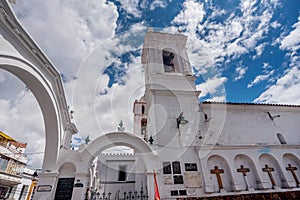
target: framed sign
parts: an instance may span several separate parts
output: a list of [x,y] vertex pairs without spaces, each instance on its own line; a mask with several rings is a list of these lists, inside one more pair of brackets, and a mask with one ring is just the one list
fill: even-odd
[[52,188],[52,185],[38,185],[37,188],[37,192],[51,192]]

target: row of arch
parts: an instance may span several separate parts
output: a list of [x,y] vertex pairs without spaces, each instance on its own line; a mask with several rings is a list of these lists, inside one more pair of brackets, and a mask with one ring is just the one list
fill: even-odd
[[228,192],[237,191],[257,190],[268,189],[273,189],[288,188],[299,187],[300,171],[299,169],[300,165],[300,161],[298,157],[291,153],[287,153],[283,155],[282,162],[280,162],[270,154],[265,153],[259,156],[258,160],[254,160],[247,155],[243,154],[239,154],[235,156],[233,162],[229,163],[222,155],[212,155],[207,160],[207,167],[210,173],[207,181],[211,188],[211,192],[219,192],[223,190]]

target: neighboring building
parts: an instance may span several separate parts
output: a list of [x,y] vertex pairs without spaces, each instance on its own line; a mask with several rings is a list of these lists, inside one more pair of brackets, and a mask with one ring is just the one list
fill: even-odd
[[35,177],[33,177],[34,171],[26,168],[27,158],[24,153],[27,146],[27,144],[25,143],[18,142],[9,136],[4,133],[0,131],[0,199],[9,198],[19,199],[19,200],[27,198],[29,193],[33,192],[29,189]]
[[[199,103],[198,98],[199,93],[196,89],[185,47],[186,37],[181,34],[173,34],[159,33],[148,31],[145,37],[142,59],[145,71],[146,92],[142,99],[134,102],[134,128],[133,133],[146,141],[157,154],[158,162],[157,178],[161,199],[179,199],[204,197],[208,199],[228,198],[269,199],[277,198],[286,199],[300,199],[300,122],[300,106],[292,105],[259,104],[251,103],[229,103],[207,102]],[[137,164],[134,155],[105,155],[100,156],[99,176],[103,187],[100,191],[110,192],[114,194],[120,191],[129,191],[136,190],[140,183],[134,178],[134,174],[122,175],[122,171],[134,171],[132,166],[139,167],[140,172],[146,169],[142,162]],[[126,189],[123,184],[131,182],[126,184]]]

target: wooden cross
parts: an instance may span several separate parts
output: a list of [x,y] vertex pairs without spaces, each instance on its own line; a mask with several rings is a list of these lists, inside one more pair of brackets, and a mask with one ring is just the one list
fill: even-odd
[[219,169],[218,166],[214,166],[214,169],[209,171],[213,174],[216,174],[217,179],[218,183],[220,189],[223,189],[223,186],[220,174],[225,172],[224,171],[223,169]]
[[298,187],[300,183],[298,178],[295,172],[297,169],[297,167],[292,167],[291,164],[288,164],[288,167],[286,167],[286,170],[291,171],[292,175],[296,182],[296,183]]
[[275,171],[274,168],[271,168],[267,165],[266,164],[264,169],[263,167],[262,170],[263,172],[267,172],[269,176],[273,187],[276,186],[275,180],[274,179],[272,175],[272,172]]
[[250,173],[250,169],[248,168],[244,168],[243,164],[242,166],[241,164],[239,169],[237,169],[237,172],[242,173],[244,177],[245,176],[246,176],[249,171]]

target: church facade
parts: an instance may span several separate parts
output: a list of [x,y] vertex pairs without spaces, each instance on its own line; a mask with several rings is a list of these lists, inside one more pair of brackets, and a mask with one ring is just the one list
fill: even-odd
[[[142,57],[145,74],[146,91],[144,96],[134,102],[134,129],[133,134],[141,138],[147,142],[156,156],[155,164],[160,195],[161,199],[178,199],[193,198],[198,199],[231,198],[268,199],[272,198],[293,199],[299,198],[300,158],[299,152],[300,144],[299,128],[300,107],[293,105],[283,105],[244,103],[231,103],[205,102],[199,103],[198,96],[201,91],[196,90],[185,47],[186,37],[181,34],[170,34],[147,31],[145,38]],[[113,154],[100,156],[101,164],[106,163],[110,160],[118,160],[115,170],[109,177],[118,182],[119,166],[127,166],[132,170],[132,165],[126,163],[128,159]],[[117,186],[105,191],[114,194],[121,188]],[[131,185],[135,180],[130,175],[128,181]],[[99,174],[106,174],[99,169]]]
[[[65,199],[79,200],[91,198],[91,192],[110,194],[111,199],[122,192],[143,189],[143,194],[150,199],[154,199],[154,172],[156,176],[161,199],[246,199],[299,199],[300,163],[300,143],[299,130],[300,106],[286,105],[205,102],[199,103],[198,97],[201,91],[196,90],[186,48],[187,37],[180,33],[175,34],[159,33],[150,30],[146,33],[142,53],[142,62],[145,72],[145,93],[141,99],[134,102],[134,130],[129,133],[122,130],[110,133],[106,133],[76,150],[70,149],[71,136],[78,131],[69,114],[59,73],[17,20],[6,0],[0,0],[0,68],[14,74],[29,87],[34,94],[41,108],[44,120],[46,136],[45,156],[42,170],[39,174],[39,179],[33,199]],[[126,146],[133,150],[133,155],[108,155],[102,152],[113,146]]]

